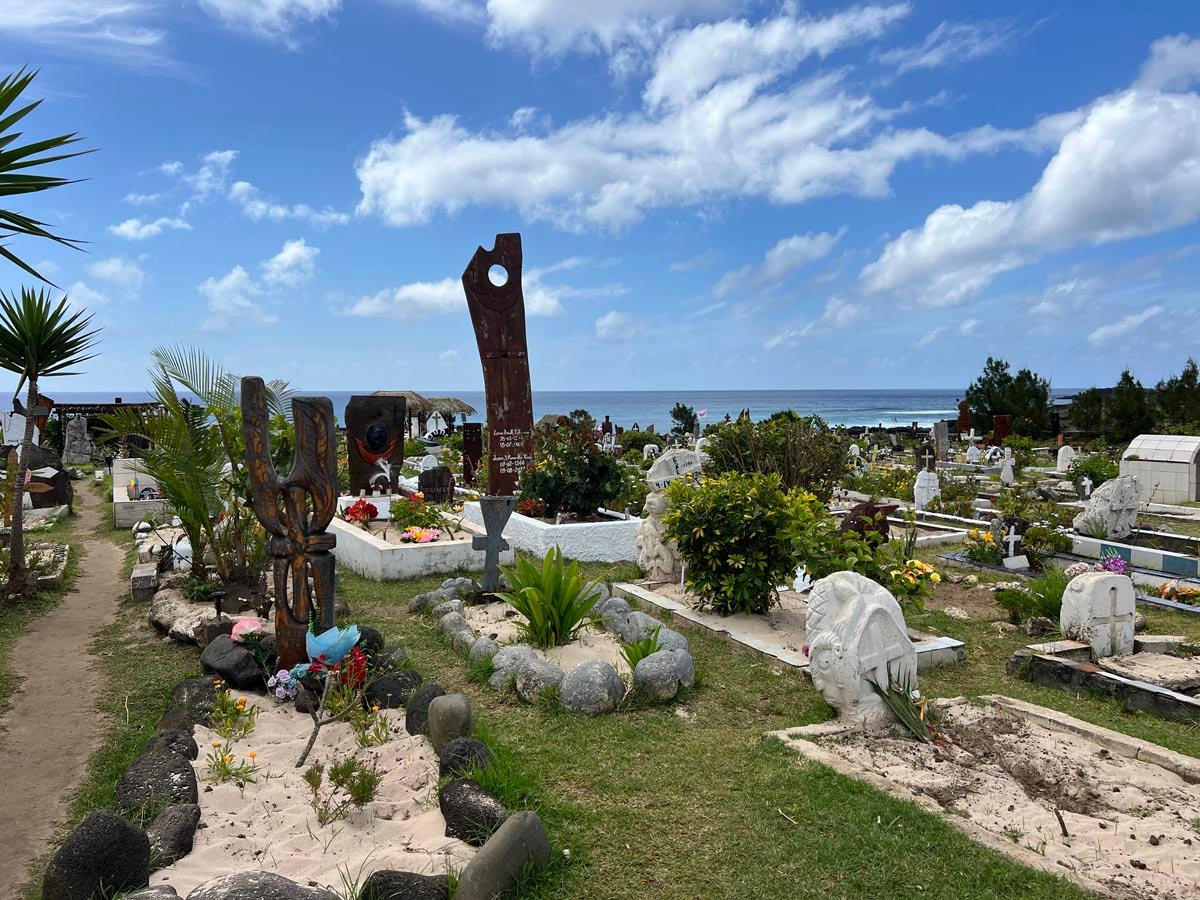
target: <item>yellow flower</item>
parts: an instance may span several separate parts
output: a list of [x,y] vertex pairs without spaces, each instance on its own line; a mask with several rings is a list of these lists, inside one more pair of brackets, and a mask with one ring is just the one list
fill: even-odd
[[380,707],[377,705],[373,705],[371,709],[372,709],[372,712],[376,712],[376,713],[380,711]]
[[890,572],[891,577],[896,578],[900,577],[902,574],[901,570],[895,569]]
[[248,758],[253,759],[257,758],[257,753],[254,751],[250,751],[248,754]]
[[977,529],[971,529],[967,534],[971,537],[976,538],[980,535]]
[[984,542],[994,543],[994,537],[991,532],[988,532],[983,535]]
[[935,571],[930,576],[930,580],[934,583],[938,583],[942,580],[940,574]]
[[212,744],[211,744],[214,748],[219,747],[220,747],[220,742],[218,741],[212,741]]
[[233,757],[230,755],[224,755],[222,758],[225,763],[228,763],[232,761]]

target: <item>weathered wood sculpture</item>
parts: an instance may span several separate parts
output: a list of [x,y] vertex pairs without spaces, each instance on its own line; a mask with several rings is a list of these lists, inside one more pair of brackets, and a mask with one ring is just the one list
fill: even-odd
[[335,535],[325,532],[336,511],[337,491],[336,441],[331,400],[320,397],[298,397],[291,399],[295,432],[295,462],[286,478],[275,473],[269,445],[266,391],[262,378],[246,377],[241,380],[243,428],[255,515],[269,534],[266,551],[273,558],[276,618],[276,659],[281,669],[307,661],[306,636],[310,623],[317,634],[334,626]]
[[397,491],[399,464],[403,461],[407,407],[406,398],[355,395],[350,398],[345,411],[350,494],[370,493],[374,487],[382,487],[384,493]]
[[[484,375],[488,431],[488,494],[480,500],[487,535],[473,537],[473,548],[486,551],[482,591],[491,593],[499,588],[498,554],[508,546],[501,536],[515,506],[521,473],[533,466],[533,416],[524,304],[521,280],[522,254],[520,234],[497,234],[492,251],[479,246],[461,277],[477,340]],[[505,270],[502,284],[496,284],[489,273],[494,265]]]
[[[522,288],[522,251],[520,234],[497,234],[494,249],[489,251],[479,246],[461,277],[483,367],[489,435],[487,494],[494,496],[516,494],[521,474],[533,464],[532,442],[533,416],[524,304]],[[500,266],[508,276],[502,285],[495,285],[488,274],[493,266]]]

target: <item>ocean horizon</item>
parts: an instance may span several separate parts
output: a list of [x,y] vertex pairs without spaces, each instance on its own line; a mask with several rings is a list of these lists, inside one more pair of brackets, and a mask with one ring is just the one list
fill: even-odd
[[[964,391],[944,389],[875,389],[827,390],[635,391],[533,391],[534,420],[546,414],[566,414],[577,409],[585,409],[601,422],[607,415],[614,424],[627,428],[653,425],[660,431],[671,426],[670,409],[679,402],[705,413],[701,423],[716,422],[747,409],[754,420],[764,418],[778,411],[791,409],[802,415],[818,415],[831,425],[883,427],[907,426],[915,422],[924,428],[939,420],[955,417]],[[59,403],[111,402],[118,396],[127,403],[151,399],[145,391],[112,392],[108,391],[54,391],[52,384],[45,392]],[[484,392],[430,390],[417,392],[427,396],[454,396],[475,407],[478,413],[467,420],[484,421]],[[353,391],[296,390],[298,394],[330,397],[340,422],[345,420],[344,409],[351,395],[373,393],[369,390]],[[1058,399],[1071,396],[1076,390],[1054,390],[1051,397]]]

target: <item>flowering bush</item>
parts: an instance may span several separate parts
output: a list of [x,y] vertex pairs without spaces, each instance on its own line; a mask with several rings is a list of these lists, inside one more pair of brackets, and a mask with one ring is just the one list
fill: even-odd
[[1121,575],[1126,575],[1129,568],[1128,562],[1114,553],[1111,553],[1103,557],[1101,562],[1097,566],[1096,570]]
[[432,529],[437,528],[443,524],[443,519],[438,508],[427,503],[422,493],[416,492],[393,502],[390,508],[392,521],[395,526],[402,529],[416,528],[425,529]]
[[429,543],[436,542],[441,536],[441,531],[436,528],[422,528],[414,526],[405,529],[402,533],[400,537],[401,542],[408,543]]
[[268,689],[272,691],[276,700],[282,703],[294,700],[298,692],[299,683],[289,670],[281,669],[267,680]]
[[218,688],[215,693],[214,708],[209,718],[209,724],[213,731],[224,738],[235,741],[248,735],[255,726],[258,708],[249,704],[245,696],[234,699],[234,692],[230,689],[220,690],[223,683],[218,680],[215,684]]
[[972,561],[996,565],[1000,564],[1002,560],[1002,552],[993,535],[990,531],[981,531],[977,529],[970,529],[963,543],[965,556]]
[[1172,582],[1165,582],[1160,588],[1160,596],[1166,599],[1192,606],[1200,605],[1200,589],[1193,587],[1183,587],[1178,580]]
[[368,529],[370,524],[378,516],[378,508],[373,504],[360,497],[344,511],[341,518],[363,529]]
[[524,497],[519,500],[516,505],[515,510],[518,514],[536,518],[542,517],[545,513],[545,504],[541,501],[532,497]]
[[888,570],[890,580],[886,585],[901,603],[909,600],[918,612],[924,608],[924,601],[932,591],[932,585],[941,582],[941,576],[933,566],[916,559],[909,559],[900,566]]
[[1065,568],[1064,574],[1071,578],[1077,577],[1079,575],[1094,571],[1092,564],[1085,562],[1078,562],[1072,564]]

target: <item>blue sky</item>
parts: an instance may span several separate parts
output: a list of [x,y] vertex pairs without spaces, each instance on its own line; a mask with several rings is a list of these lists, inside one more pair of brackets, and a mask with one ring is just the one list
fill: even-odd
[[[102,355],[58,390],[131,390],[143,387],[148,350],[158,343],[195,342],[237,372],[285,378],[302,389],[478,390],[482,380],[459,278],[475,247],[501,230],[523,232],[534,390],[900,387],[963,387],[991,352],[1032,367],[1061,387],[1111,383],[1125,365],[1151,383],[1200,352],[1200,40],[1200,3],[1009,3],[983,19],[984,4],[921,1],[859,5],[676,0],[0,0],[0,66],[41,68],[33,91],[47,100],[28,122],[31,137],[77,130],[96,151],[63,167],[82,182],[26,200],[19,208],[89,242],[84,254],[21,239],[13,248],[38,263],[104,326]],[[20,272],[3,269],[7,290],[20,287]]]

